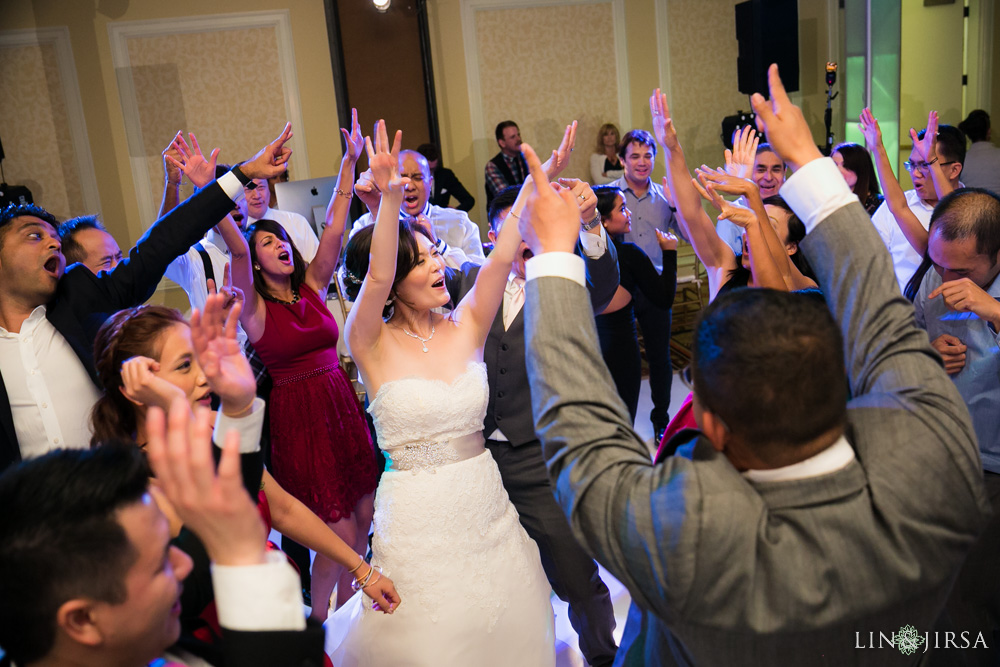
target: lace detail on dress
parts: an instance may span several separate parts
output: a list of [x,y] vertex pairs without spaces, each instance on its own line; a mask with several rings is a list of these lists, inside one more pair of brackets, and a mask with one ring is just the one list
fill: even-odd
[[429,454],[435,443],[447,441],[453,438],[482,430],[488,402],[488,385],[485,363],[470,361],[465,371],[451,382],[413,377],[407,377],[382,383],[368,409],[374,420],[380,448],[388,450],[411,444],[423,446]]
[[429,470],[433,472],[435,468],[462,460],[457,452],[450,448],[442,447],[436,442],[420,442],[405,445],[387,450],[391,452],[392,467],[401,470]]

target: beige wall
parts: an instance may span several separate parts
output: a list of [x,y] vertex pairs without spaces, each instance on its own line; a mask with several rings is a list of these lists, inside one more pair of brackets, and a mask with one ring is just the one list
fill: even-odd
[[[627,98],[631,111],[629,118],[607,118],[625,131],[631,127],[652,128],[647,99],[655,86],[669,87],[670,104],[692,165],[722,161],[721,118],[749,108],[748,99],[737,91],[734,0],[658,0],[628,0],[624,6],[625,67],[628,74]],[[483,178],[484,159],[477,158],[477,152],[488,157],[497,152],[492,125],[485,123],[482,134],[474,134],[461,9],[471,10],[478,5],[468,0],[440,0],[429,3],[432,52],[440,111],[443,156],[446,163],[478,198],[472,217],[478,221],[485,221]],[[524,74],[528,91],[561,89],[593,71],[605,78],[615,58],[613,25],[604,25],[594,38],[594,26],[585,21],[580,31],[567,27],[550,29],[547,39],[525,40],[520,44],[536,43],[537,67]],[[823,67],[827,60],[839,60],[836,38],[837,12],[829,13],[834,1],[800,2],[800,59],[802,91],[794,97],[802,104],[818,144],[823,142],[825,98]],[[512,43],[534,33],[536,19],[558,13],[557,7],[602,12],[607,4],[568,1],[533,3],[538,9],[499,12],[512,20],[497,25],[497,34]],[[493,99],[509,99],[510,118],[522,122],[516,113],[524,107],[516,77],[494,77],[498,90],[485,94],[489,82],[481,79],[481,104],[494,104]],[[614,83],[597,78],[589,83],[595,102],[577,104],[583,114],[614,97]],[[587,167],[581,158],[592,150],[596,126],[578,135],[578,156],[567,175],[583,177]],[[586,58],[571,44],[581,38],[599,43],[601,59]],[[553,141],[552,137],[522,124],[522,136],[527,142]],[[503,66],[503,62],[480,63],[480,76]],[[658,49],[665,47],[669,70],[661,72]],[[474,14],[496,14],[500,1]],[[545,125],[555,127],[573,118],[551,118]],[[839,103],[835,106],[834,127],[841,123]],[[558,104],[560,111],[569,112],[571,105]],[[494,124],[498,112],[485,115]],[[553,44],[566,43],[566,49],[553,48]],[[662,167],[653,176],[662,176]]]
[[[130,164],[129,148],[116,75],[112,60],[108,28],[112,22],[140,21],[288,9],[294,46],[294,63],[304,126],[296,127],[292,147],[307,148],[309,177],[335,174],[341,150],[323,4],[320,0],[293,0],[281,4],[270,0],[172,0],[168,2],[151,2],[144,0],[120,0],[113,2],[90,0],[5,0],[3,29],[10,30],[63,26],[69,27],[89,142],[94,163],[103,219],[124,248],[136,241],[148,224],[141,214]],[[222,91],[215,100],[184,100],[190,106],[202,104],[217,109],[232,106],[232,92],[224,89],[234,82],[221,80],[210,59],[225,58],[225,66],[245,75],[240,83],[250,87],[261,85],[254,77],[263,45],[253,41],[224,47],[225,56],[217,49],[221,37],[207,34],[204,40],[183,39],[185,52],[177,55],[176,64],[196,62],[198,46],[208,46],[209,59],[201,64],[201,69],[188,67],[183,89],[197,92],[199,97],[214,89]],[[243,146],[231,147],[222,158],[245,158]],[[233,129],[239,131],[240,109],[229,109]],[[22,175],[7,169],[8,182],[17,183]],[[181,303],[182,294],[177,289],[169,294],[172,303]],[[168,136],[179,129],[200,130],[196,128],[155,128]],[[275,137],[282,127],[266,128],[266,137]],[[262,82],[270,88],[262,93],[274,98],[273,82]],[[156,63],[170,65],[169,55],[161,54]],[[77,215],[94,211],[74,210],[72,204],[66,214]],[[220,130],[216,141],[233,140]],[[165,114],[172,120],[180,116]],[[194,72],[201,80],[191,79]]]

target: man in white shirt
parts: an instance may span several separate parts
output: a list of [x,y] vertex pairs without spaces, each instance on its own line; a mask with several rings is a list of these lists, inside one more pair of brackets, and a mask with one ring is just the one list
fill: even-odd
[[[110,443],[89,451],[61,450],[9,469],[0,479],[0,501],[5,515],[0,524],[0,644],[18,665],[143,667],[160,657],[171,665],[203,666],[213,663],[198,644],[189,642],[170,648],[179,639],[182,583],[192,570],[192,559],[171,543],[168,521],[151,494],[145,455],[131,443]],[[317,665],[322,659],[323,632],[318,626],[307,629],[296,575],[284,557],[265,552],[266,533],[257,509],[243,485],[240,473],[240,450],[255,447],[263,422],[259,398],[245,416],[219,417],[215,431],[234,429],[242,436],[225,448],[217,475],[212,457],[210,422],[204,417],[189,431],[189,406],[180,398],[171,408],[169,432],[162,411],[150,415],[149,460],[156,474],[158,494],[167,498],[187,529],[199,536],[210,559],[215,602],[223,635],[221,652],[228,665]]]
[[234,201],[243,194],[242,182],[250,177],[267,177],[283,170],[291,149],[283,146],[291,130],[287,127],[283,134],[240,168],[236,168],[202,190],[152,226],[114,270],[95,275],[80,263],[66,269],[54,217],[36,206],[8,207],[0,213],[0,389],[7,401],[0,402],[0,471],[20,459],[35,456],[54,448],[90,446],[89,412],[99,393],[92,345],[98,329],[112,312],[143,304],[152,294],[170,262],[204,236],[205,232],[232,210]]
[[[405,188],[403,205],[400,211],[400,218],[412,220],[429,232],[447,266],[457,269],[467,262],[480,265],[485,261],[479,227],[469,219],[468,214],[460,210],[432,205],[429,201],[433,188],[433,176],[426,158],[416,151],[404,150],[399,153],[400,176],[411,179]],[[380,196],[364,173],[356,190],[370,211],[359,218],[352,227],[351,236],[361,229],[374,223]]]
[[[883,202],[870,218],[892,258],[896,278],[901,294],[923,259],[922,254],[917,252],[907,240],[889,209],[887,202]],[[938,199],[927,164],[922,159],[914,146],[904,166],[911,174],[914,188],[905,192],[907,204],[926,231],[929,227],[930,219]],[[954,189],[963,186],[959,181],[965,157],[965,140],[958,128],[948,125],[940,125],[934,151],[944,174]],[[926,130],[921,130],[918,137],[923,138]]]

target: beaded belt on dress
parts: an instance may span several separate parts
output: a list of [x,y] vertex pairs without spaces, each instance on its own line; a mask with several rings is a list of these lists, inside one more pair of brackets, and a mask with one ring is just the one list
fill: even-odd
[[317,368],[304,372],[296,374],[279,379],[273,381],[274,386],[281,386],[317,376],[323,375],[332,371],[339,367],[339,364],[332,364],[327,366]]
[[387,460],[387,471],[403,471],[428,469],[433,472],[435,468],[473,458],[485,452],[485,441],[481,431],[472,433],[445,441],[420,441],[384,450]]

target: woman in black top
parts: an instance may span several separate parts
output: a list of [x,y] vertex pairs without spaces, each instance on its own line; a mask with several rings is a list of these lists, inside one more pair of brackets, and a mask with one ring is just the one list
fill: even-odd
[[624,242],[623,236],[631,229],[631,214],[626,205],[624,196],[617,187],[608,185],[592,188],[598,200],[597,207],[607,234],[613,241],[617,250],[620,274],[620,284],[610,304],[595,318],[603,356],[621,397],[628,408],[633,422],[636,416],[641,380],[641,361],[632,305],[633,297],[639,289],[650,302],[669,310],[673,304],[676,288],[677,254],[677,238],[670,233],[664,234],[657,230],[658,242],[663,254],[663,270],[659,274],[648,256],[636,244]]

